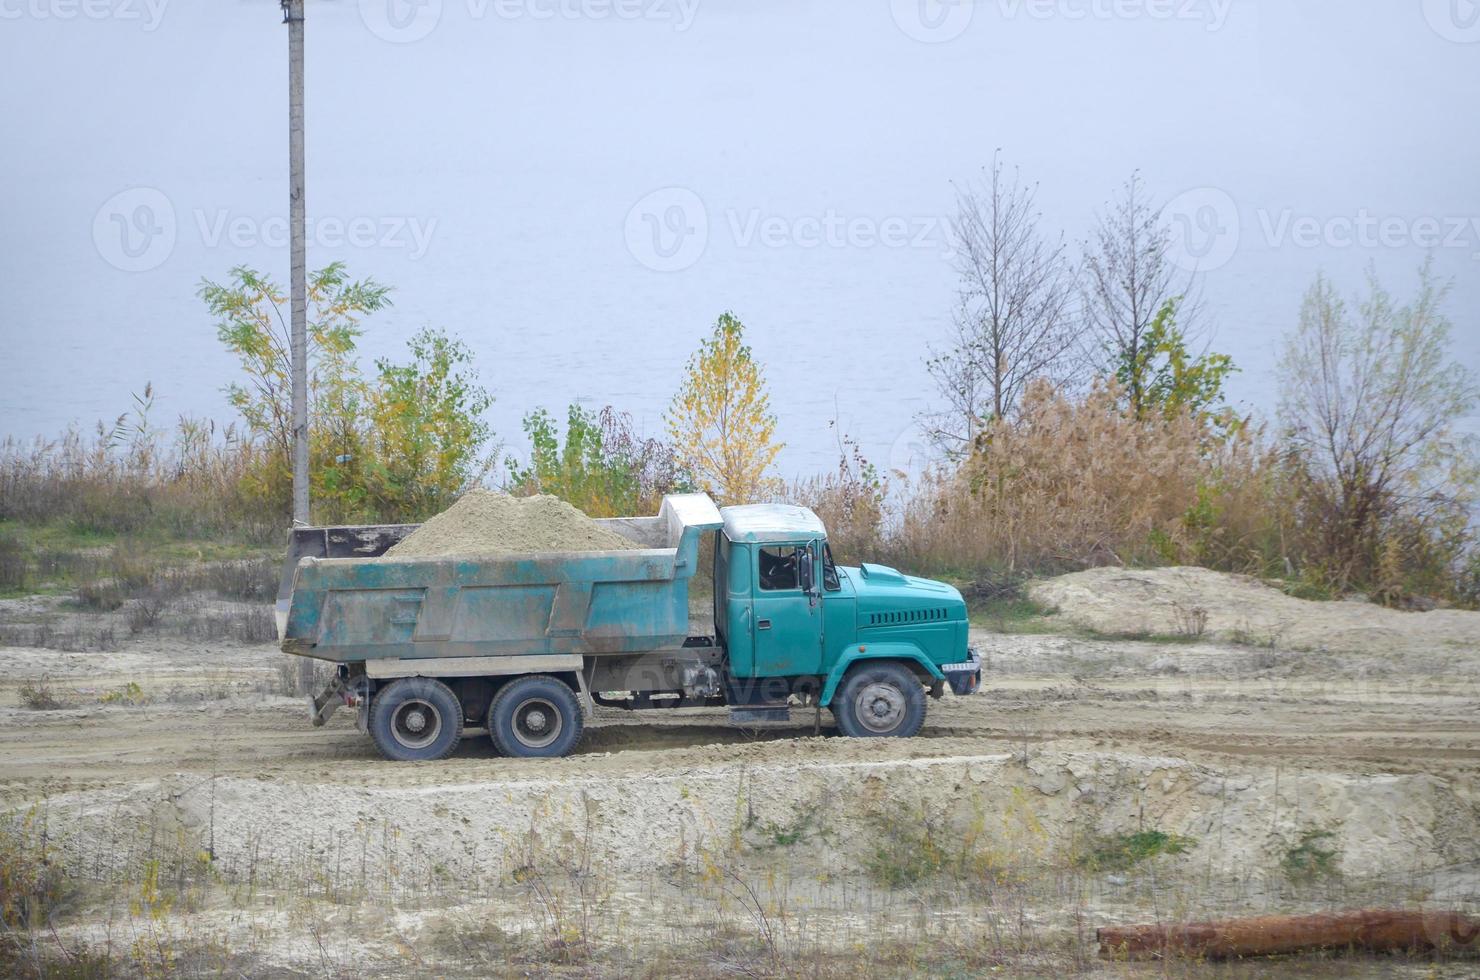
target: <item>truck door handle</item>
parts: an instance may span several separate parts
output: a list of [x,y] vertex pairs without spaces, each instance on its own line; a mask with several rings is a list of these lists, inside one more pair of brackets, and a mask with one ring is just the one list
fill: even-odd
[[759,619],[757,622],[757,629],[768,630],[771,628],[771,619]]

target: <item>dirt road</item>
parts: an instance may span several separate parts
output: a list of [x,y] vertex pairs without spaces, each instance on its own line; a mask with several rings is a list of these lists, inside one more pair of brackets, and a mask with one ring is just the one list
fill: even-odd
[[[528,890],[529,867],[571,885],[570,858],[609,876],[603,914],[627,923],[660,907],[698,914],[680,886],[692,876],[769,875],[763,906],[781,889],[812,924],[847,920],[823,944],[929,917],[930,929],[967,929],[945,910],[972,907],[989,919],[1002,892],[969,883],[1019,880],[1029,956],[1046,947],[1063,957],[1098,922],[1143,920],[1175,908],[1207,915],[1377,902],[1480,909],[1480,642],[1385,658],[1375,651],[1297,651],[1192,639],[1154,642],[1071,635],[1006,635],[979,631],[974,639],[989,659],[988,686],[979,696],[933,702],[922,737],[893,743],[838,738],[825,711],[817,738],[811,711],[797,710],[792,723],[748,731],[729,727],[721,711],[686,711],[654,717],[602,710],[576,756],[558,761],[498,759],[483,736],[471,733],[450,761],[403,766],[383,762],[343,711],[324,730],[310,728],[303,703],[274,694],[281,655],[272,648],[139,641],[107,656],[0,648],[0,793],[12,808],[43,804],[53,838],[71,861],[106,880],[171,839],[180,853],[207,850],[219,881],[251,881],[280,895],[379,895],[404,910],[406,936],[434,937],[474,896],[515,934],[539,929],[545,914],[470,883]],[[1105,841],[1150,832],[1183,843],[1175,853],[1128,866],[1081,861]],[[305,939],[289,926],[257,952],[261,962],[301,966]],[[1013,868],[1084,868],[1072,899]],[[20,707],[20,689],[43,680],[68,707],[41,712]],[[962,853],[965,864],[915,870],[910,854],[923,848]],[[902,902],[888,862],[902,862],[915,899]],[[372,944],[395,974],[398,953]],[[750,921],[732,902],[724,922]],[[945,904],[938,888],[968,888]]]

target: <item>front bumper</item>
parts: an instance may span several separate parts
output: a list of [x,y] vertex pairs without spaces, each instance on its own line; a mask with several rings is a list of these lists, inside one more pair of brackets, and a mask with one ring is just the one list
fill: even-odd
[[940,667],[952,692],[957,695],[966,695],[974,693],[980,688],[982,677],[982,661],[976,649],[968,646],[968,660],[960,663],[943,665]]

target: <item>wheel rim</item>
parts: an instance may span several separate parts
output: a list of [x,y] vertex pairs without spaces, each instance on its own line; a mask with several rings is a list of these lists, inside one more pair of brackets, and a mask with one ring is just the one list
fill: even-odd
[[421,699],[409,699],[396,708],[391,720],[391,732],[397,743],[409,749],[422,749],[436,742],[442,732],[442,721],[440,711],[428,701]]
[[544,748],[554,743],[563,731],[564,724],[562,715],[553,701],[542,697],[534,697],[521,702],[514,712],[511,726],[515,737],[523,746],[536,749]]
[[893,685],[885,683],[874,683],[864,687],[855,698],[854,705],[856,718],[869,732],[886,733],[900,726],[907,709],[905,694]]

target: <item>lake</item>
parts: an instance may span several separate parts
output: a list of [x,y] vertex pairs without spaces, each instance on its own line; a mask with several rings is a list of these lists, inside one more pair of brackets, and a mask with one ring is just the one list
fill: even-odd
[[[1134,168],[1169,211],[1180,261],[1200,274],[1207,342],[1236,359],[1233,398],[1249,409],[1272,409],[1280,343],[1318,269],[1353,291],[1371,265],[1402,299],[1426,253],[1449,279],[1457,355],[1480,370],[1480,132],[1474,125],[1480,39],[1432,4],[1366,8],[1324,3],[991,3],[666,0],[373,0],[310,4],[307,88],[310,266],[337,260],[395,287],[393,309],[365,323],[365,358],[397,353],[421,325],[446,327],[467,340],[496,399],[490,422],[516,452],[523,446],[518,420],[531,408],[615,404],[656,434],[687,358],[721,311],[736,312],[767,372],[788,477],[834,466],[839,425],[878,463],[904,468],[924,455],[913,419],[934,401],[923,359],[948,328],[956,288],[948,235],[956,183],[974,178],[999,146],[1039,187],[1044,224],[1077,241]],[[118,414],[151,381],[161,426],[182,413],[230,418],[221,390],[235,371],[196,295],[199,282],[245,262],[286,281],[286,35],[275,4],[30,0],[4,8],[0,60],[5,66],[0,321],[8,370],[0,390],[0,432],[27,438]]]

